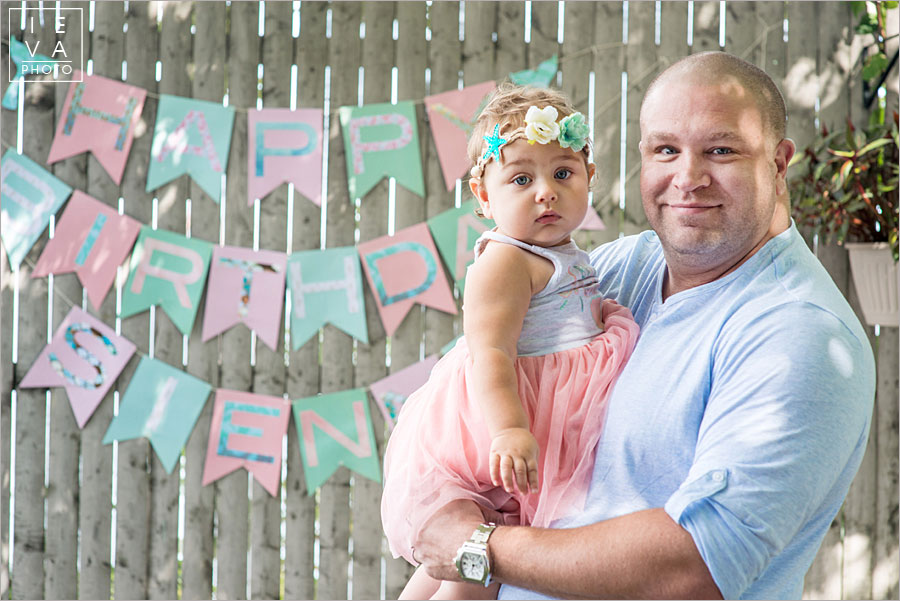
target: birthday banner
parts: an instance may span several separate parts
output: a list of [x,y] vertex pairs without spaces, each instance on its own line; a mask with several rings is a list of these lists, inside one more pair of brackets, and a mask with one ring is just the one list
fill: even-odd
[[122,82],[95,75],[88,75],[76,70],[75,79],[84,79],[70,85],[61,113],[47,161],[50,164],[90,150],[116,184],[120,184],[124,170],[147,93],[143,88],[129,85]]
[[420,196],[425,196],[415,104],[412,100],[395,104],[387,103],[367,105],[357,107],[349,106],[339,107],[345,148],[348,185],[351,198],[361,198],[384,177],[394,177],[398,183]]
[[70,195],[73,189],[25,155],[18,154],[11,147],[3,156],[0,166],[0,238],[6,250],[10,265],[14,269],[18,268],[22,261],[48,224],[50,219]]
[[357,247],[340,247],[330,249],[301,251],[291,254],[288,263],[288,280],[291,293],[291,337],[293,350],[297,350],[326,323],[331,323],[336,327],[368,345],[368,333],[358,252]]
[[477,205],[475,199],[462,203],[460,208],[448,210],[428,220],[427,224],[446,266],[448,266],[455,284],[461,293],[464,291],[464,284],[468,266],[472,264],[475,258],[474,251],[475,243],[482,233],[496,226],[493,220],[477,217],[474,212]]
[[453,189],[457,179],[466,176],[468,170],[472,165],[467,153],[468,138],[474,128],[474,123],[487,102],[487,95],[496,88],[495,82],[490,81],[426,97],[424,101],[447,191]]
[[353,389],[340,392],[297,400],[293,402],[294,423],[298,434],[308,494],[313,496],[316,488],[324,482],[342,465],[376,482],[381,482],[380,463],[365,389]]
[[128,279],[123,289],[121,317],[125,318],[149,309],[152,305],[159,305],[183,334],[190,334],[204,287],[213,247],[211,243],[196,239],[189,239],[174,233],[143,226],[131,257]]
[[438,253],[425,222],[397,231],[393,236],[385,236],[363,243],[357,246],[369,284],[375,297],[376,304],[387,335],[393,334],[415,302],[452,314],[457,314],[455,301],[443,271],[439,266]]
[[234,107],[224,107],[222,104],[163,94],[160,98],[147,178],[146,191],[151,191],[186,173],[191,176],[213,201],[220,202],[222,177],[226,172],[235,113]]
[[290,403],[282,398],[232,390],[218,389],[215,396],[215,403],[211,423],[207,453],[202,482],[204,486],[242,467],[248,470],[270,495],[276,496],[281,472],[282,441],[287,430],[291,407]]
[[287,182],[293,183],[295,189],[315,204],[321,207],[323,152],[322,135],[323,111],[319,109],[307,109],[293,110],[285,108],[270,108],[248,112],[248,204],[252,205],[255,199],[264,197],[281,184]]
[[510,81],[517,85],[527,85],[539,87],[547,87],[551,85],[557,73],[558,67],[558,60],[557,55],[553,55],[552,57],[542,62],[534,69],[518,71],[509,74]]
[[78,307],[73,307],[61,324],[50,342],[42,351],[20,384],[24,388],[65,387],[78,427],[83,428],[135,351],[135,344],[116,334],[114,330]]
[[94,308],[98,310],[115,279],[118,267],[125,261],[141,229],[141,224],[136,220],[124,215],[119,215],[116,210],[79,190],[75,190],[56,226],[55,236],[45,245],[31,276],[40,277],[52,274],[75,272]]
[[168,473],[172,472],[212,389],[209,384],[161,361],[143,356],[120,402],[118,414],[112,420],[103,439],[104,444],[144,437],[149,440],[161,463]]
[[369,389],[390,430],[394,427],[397,417],[407,398],[427,381],[431,371],[438,361],[438,355],[434,355],[400,370],[370,385]]
[[202,340],[205,341],[239,323],[243,322],[247,327],[256,332],[260,339],[274,351],[277,345],[284,296],[286,257],[285,253],[270,251],[255,251],[251,249],[228,246],[216,246],[213,250],[206,299],[205,315],[202,331]]

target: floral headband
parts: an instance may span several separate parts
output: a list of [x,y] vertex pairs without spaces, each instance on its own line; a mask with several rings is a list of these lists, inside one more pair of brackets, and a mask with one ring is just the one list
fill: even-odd
[[582,113],[576,112],[565,117],[557,122],[558,112],[554,106],[547,106],[541,109],[533,105],[528,108],[525,118],[525,125],[515,129],[504,138],[500,134],[500,125],[496,123],[492,135],[483,137],[486,143],[484,152],[470,172],[472,177],[482,177],[486,165],[492,158],[500,162],[502,147],[519,139],[525,138],[531,146],[536,143],[545,144],[556,140],[562,148],[570,148],[576,152],[581,151],[587,143],[589,128]]

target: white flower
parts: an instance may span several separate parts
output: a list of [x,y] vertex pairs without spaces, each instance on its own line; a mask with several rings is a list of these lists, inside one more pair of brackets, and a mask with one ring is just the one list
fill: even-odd
[[557,122],[558,112],[553,106],[548,106],[540,110],[537,106],[531,106],[526,113],[525,122],[526,123],[525,134],[530,143],[537,142],[541,144],[546,144],[557,139],[559,135],[560,129]]

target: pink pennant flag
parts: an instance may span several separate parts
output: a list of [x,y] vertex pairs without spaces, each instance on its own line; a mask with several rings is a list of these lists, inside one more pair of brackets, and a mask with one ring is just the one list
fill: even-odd
[[466,149],[469,135],[473,128],[473,124],[481,110],[486,96],[496,87],[495,82],[490,81],[463,88],[425,97],[425,104],[447,190],[453,189],[456,179],[463,177],[471,166]]
[[51,341],[42,351],[20,384],[24,388],[65,387],[78,427],[83,428],[135,351],[135,344],[116,334],[114,330],[78,307],[73,307],[56,332]]
[[203,487],[241,467],[245,467],[272,496],[276,496],[281,470],[282,441],[288,427],[291,403],[281,398],[218,388],[216,392],[202,483]]
[[264,197],[281,184],[285,182],[293,183],[296,190],[321,207],[322,177],[322,133],[323,111],[318,109],[307,109],[293,110],[285,108],[272,108],[248,112],[248,202],[251,206],[255,199]]
[[92,151],[94,155],[116,184],[120,184],[133,139],[135,128],[139,121],[147,93],[144,89],[100,76],[83,74],[83,80],[71,84],[64,104],[47,161],[50,164],[88,150]]
[[142,225],[136,220],[118,213],[115,209],[76,189],[73,193],[56,228],[54,237],[48,241],[31,276],[41,277],[51,274],[76,272],[94,308],[99,309],[116,276],[117,268],[127,258]]
[[592,206],[588,206],[588,208],[584,218],[578,229],[583,230],[590,230],[601,231],[606,229],[606,227],[598,213]]
[[248,248],[215,246],[213,250],[206,296],[205,315],[202,330],[202,341],[207,340],[240,322],[256,332],[260,339],[274,351],[278,342],[278,335],[283,306],[287,257],[285,253],[270,251],[254,251]]
[[398,414],[409,395],[422,386],[427,381],[432,369],[439,359],[438,355],[433,355],[421,361],[400,370],[370,385],[369,388],[390,429],[393,429]]
[[388,335],[392,335],[415,302],[452,314],[457,314],[456,306],[436,249],[426,223],[420,223],[397,232],[392,236],[385,236],[357,245],[369,284],[372,289],[382,322]]

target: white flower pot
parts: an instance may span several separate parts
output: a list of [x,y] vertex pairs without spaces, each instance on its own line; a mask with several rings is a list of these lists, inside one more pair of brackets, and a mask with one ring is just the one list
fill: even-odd
[[898,306],[898,271],[900,264],[894,262],[888,243],[844,243],[848,250],[852,274],[863,314],[868,325],[877,325],[897,328],[900,321],[900,306]]

